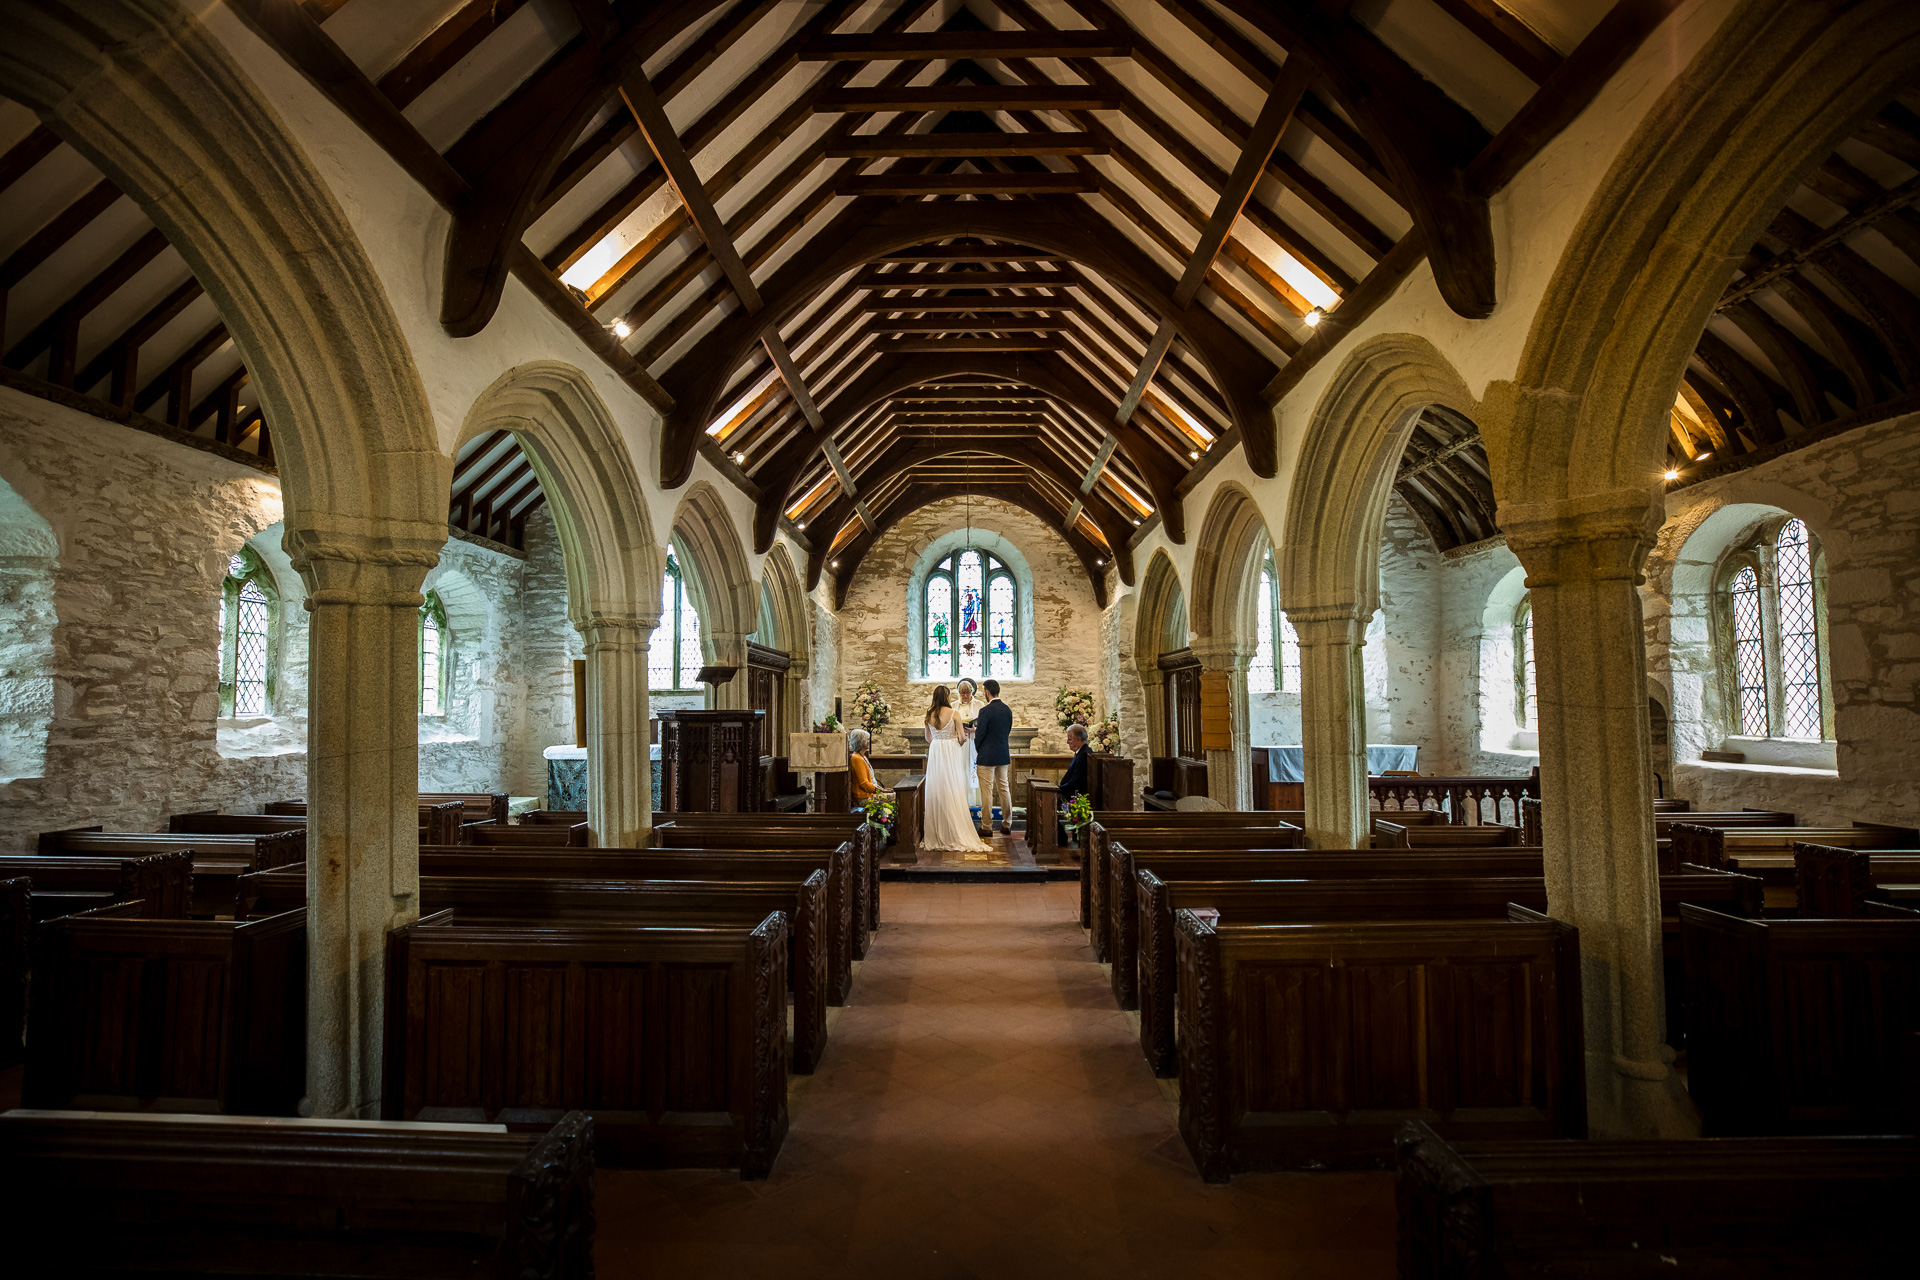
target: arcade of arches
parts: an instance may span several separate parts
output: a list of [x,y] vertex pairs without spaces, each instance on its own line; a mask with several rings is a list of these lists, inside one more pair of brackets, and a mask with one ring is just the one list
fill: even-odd
[[[1264,0],[748,0],[656,6],[616,0],[0,0],[0,742],[0,852],[12,869],[52,831],[164,832],[178,815],[306,801],[305,1115],[390,1119],[388,937],[423,915],[420,794],[506,793],[521,807],[583,808],[588,845],[631,850],[654,842],[662,712],[760,709],[778,758],[791,732],[855,722],[863,689],[891,703],[871,743],[883,787],[905,778],[934,686],[994,675],[1042,780],[1065,769],[1058,694],[1085,690],[1133,773],[1111,808],[1293,809],[1307,848],[1368,849],[1382,764],[1442,778],[1530,779],[1547,915],[1577,928],[1587,1133],[1652,1140],[1702,1132],[1664,978],[1655,799],[1791,813],[1799,826],[1920,825],[1920,10],[1901,0],[1426,0],[1320,5]],[[942,1024],[911,1002],[967,981],[967,922],[999,939],[987,973],[1017,1008],[1023,954],[1046,985],[1101,973],[1057,885],[1074,858],[1034,822],[997,841],[982,880],[880,883],[879,926],[813,1079],[792,1091],[788,1160],[824,1160],[868,1130],[828,1124],[853,1061],[904,1025],[868,1018],[878,991],[967,1061],[1003,1052],[988,1019]],[[1176,1115],[1137,1053],[1068,1008],[1087,1040],[1088,1115],[1110,1091],[1177,1151]],[[1388,1196],[1391,1183],[1306,1182],[1247,1196]],[[739,1241],[683,1254],[697,1272],[745,1266]],[[811,1239],[821,1273],[881,1273],[869,1262]],[[1057,1275],[1094,1265],[1029,1223]],[[767,803],[815,785],[774,765]]]

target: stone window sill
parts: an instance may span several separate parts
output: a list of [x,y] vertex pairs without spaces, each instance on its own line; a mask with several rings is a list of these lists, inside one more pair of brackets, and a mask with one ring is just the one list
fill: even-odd
[[216,721],[217,730],[248,731],[272,725],[275,721],[269,716],[243,718],[221,718]]
[[1837,770],[1767,764],[1716,762],[1694,760],[1681,763],[1679,768],[1736,774],[1815,778],[1829,780],[1838,780],[1840,776]]

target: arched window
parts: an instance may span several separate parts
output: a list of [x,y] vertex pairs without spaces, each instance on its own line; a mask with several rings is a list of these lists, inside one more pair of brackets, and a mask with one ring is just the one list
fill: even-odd
[[254,718],[270,715],[274,643],[271,611],[277,596],[270,575],[254,550],[244,547],[230,558],[222,591],[220,704],[223,717]]
[[436,592],[428,592],[419,612],[419,713],[428,716],[445,715],[445,694],[447,686],[447,659],[451,646],[444,605]]
[[1300,654],[1297,634],[1280,603],[1273,557],[1269,551],[1262,566],[1256,608],[1256,652],[1249,671],[1249,688],[1251,692],[1300,692]]
[[649,643],[649,683],[651,692],[698,692],[697,676],[703,664],[700,636],[700,621],[675,554],[669,552],[662,587],[662,618]]
[[1754,539],[1730,553],[1721,566],[1718,617],[1722,635],[1721,653],[1731,732],[1744,736],[1818,740],[1830,737],[1828,692],[1824,658],[1823,564],[1820,549],[1802,520],[1788,519],[1777,525],[1764,525]]
[[1537,728],[1537,690],[1534,633],[1531,617],[1530,594],[1523,597],[1515,612],[1513,625],[1515,722],[1521,728]]
[[928,572],[922,586],[925,665],[923,676],[929,679],[968,676],[1013,677],[1020,668],[1019,585],[1007,564],[989,552],[969,547],[946,556]]

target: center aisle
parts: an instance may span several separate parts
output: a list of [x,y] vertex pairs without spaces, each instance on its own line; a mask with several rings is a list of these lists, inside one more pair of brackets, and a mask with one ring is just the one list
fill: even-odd
[[768,1182],[743,1184],[732,1171],[599,1172],[597,1197],[600,1276],[941,1277],[1230,1277],[1388,1277],[1394,1274],[1395,1218],[1390,1174],[1243,1175],[1224,1188],[1201,1184],[1179,1136],[1171,1094],[1153,1079],[1075,920],[1078,898],[1074,884],[887,884],[883,891],[883,927],[856,978],[852,1004],[839,1012],[817,1075],[792,1079],[791,1131]]

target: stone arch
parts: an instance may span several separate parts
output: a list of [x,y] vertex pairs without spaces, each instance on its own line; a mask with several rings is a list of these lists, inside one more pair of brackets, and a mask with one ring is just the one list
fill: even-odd
[[1201,523],[1192,573],[1191,625],[1193,636],[1192,647],[1206,669],[1227,674],[1232,736],[1231,749],[1208,751],[1210,797],[1231,809],[1249,809],[1254,805],[1251,784],[1251,700],[1247,670],[1258,644],[1257,604],[1262,566],[1272,541],[1252,496],[1238,484],[1226,483],[1215,494]]
[[580,370],[561,362],[540,360],[504,373],[476,400],[462,428],[461,441],[495,430],[511,430],[531,465],[550,509],[567,576],[569,617],[583,637],[587,664],[587,773],[589,826],[602,846],[631,847],[647,843],[652,807],[646,668],[648,641],[659,616],[664,553],[654,541],[648,506],[626,444],[606,405]]
[[1173,727],[1167,723],[1164,676],[1158,664],[1162,655],[1184,646],[1173,644],[1169,632],[1190,632],[1191,625],[1186,599],[1177,571],[1165,548],[1156,549],[1141,579],[1135,621],[1134,660],[1144,690],[1149,755],[1165,756],[1173,753]]
[[425,569],[443,538],[451,460],[439,454],[425,391],[384,288],[336,200],[293,135],[221,43],[186,9],[131,0],[57,2],[6,5],[7,40],[0,50],[0,91],[30,107],[136,201],[188,262],[233,334],[273,427],[296,561],[335,558],[345,540],[373,539],[377,549],[355,554]]
[[811,664],[811,633],[806,611],[806,596],[786,545],[778,542],[763,562],[762,584],[770,604],[780,644],[788,654],[796,676],[804,676]]
[[19,779],[41,777],[45,767],[47,743],[55,708],[56,571],[60,552],[59,541],[50,523],[4,480],[0,478],[0,787]]
[[[758,625],[759,579],[752,571],[732,518],[717,491],[706,481],[694,483],[674,516],[671,539],[701,622],[702,652],[708,664],[745,667],[745,638]],[[721,686],[723,702],[731,691],[745,691],[743,679]]]
[[1688,360],[1735,267],[1795,186],[1899,86],[1920,72],[1920,8],[1900,0],[1876,0],[1842,7],[1764,0],[1737,11],[1621,151],[1574,232],[1538,309],[1511,387],[1489,389],[1502,407],[1484,423],[1502,528],[1556,517],[1550,503],[1572,503],[1583,514],[1618,510],[1621,525],[1637,532],[1640,513],[1657,502],[1671,407]]

